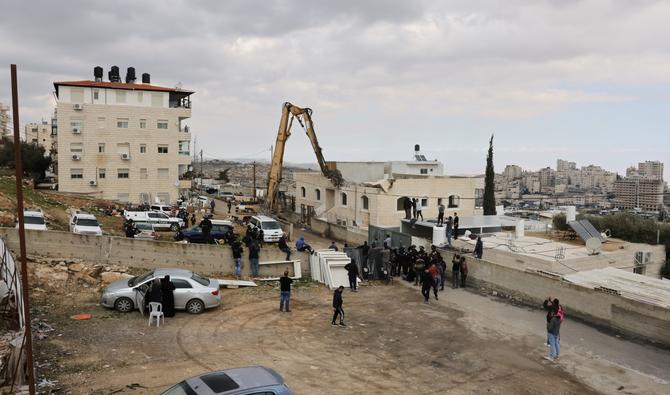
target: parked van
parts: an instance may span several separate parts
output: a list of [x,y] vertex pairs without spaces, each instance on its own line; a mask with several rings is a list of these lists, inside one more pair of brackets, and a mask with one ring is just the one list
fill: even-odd
[[254,227],[263,230],[264,242],[277,242],[283,234],[283,231],[278,221],[268,216],[259,215],[257,216],[253,216],[250,220],[250,224]]
[[101,227],[94,215],[86,213],[77,212],[70,217],[69,226],[70,232],[77,234],[92,235],[101,236],[102,232]]
[[182,219],[175,217],[170,217],[167,213],[160,211],[131,211],[125,210],[123,214],[125,219],[131,219],[135,222],[140,223],[149,223],[153,224],[156,230],[168,230],[177,231],[186,225]]
[[[30,230],[47,230],[47,226],[43,212],[39,209],[24,209],[24,228]],[[19,226],[17,221],[16,228],[18,229]]]

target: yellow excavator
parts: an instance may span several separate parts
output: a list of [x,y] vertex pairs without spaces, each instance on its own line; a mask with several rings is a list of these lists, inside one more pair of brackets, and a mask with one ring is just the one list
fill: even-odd
[[271,212],[276,211],[277,199],[279,185],[282,180],[283,159],[286,142],[291,134],[291,128],[295,119],[305,130],[317,158],[322,174],[331,180],[334,186],[339,187],[343,181],[341,174],[338,169],[329,169],[324,158],[315,133],[311,116],[312,112],[311,108],[300,108],[287,102],[284,103],[276,141],[270,170],[268,180],[266,203],[267,209]]

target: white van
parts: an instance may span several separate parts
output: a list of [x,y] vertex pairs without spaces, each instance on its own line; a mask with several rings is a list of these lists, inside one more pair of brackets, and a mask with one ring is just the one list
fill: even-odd
[[168,230],[177,231],[186,225],[182,219],[175,217],[170,217],[167,213],[160,211],[131,211],[125,210],[123,214],[125,219],[131,219],[135,222],[140,223],[149,223],[153,224],[156,230]]
[[[47,230],[47,226],[43,212],[39,209],[24,209],[24,228],[28,230]],[[16,228],[18,229],[19,226],[17,221]]]
[[253,216],[250,220],[250,224],[254,227],[263,230],[264,242],[277,242],[283,234],[283,231],[280,226],[279,222],[272,218],[267,216],[260,215],[258,216]]
[[90,214],[77,212],[70,218],[69,224],[70,232],[77,234],[91,235],[102,236],[102,231],[100,225],[94,215]]
[[218,196],[221,199],[225,201],[229,201],[235,200],[235,196],[232,192],[224,191],[219,191]]

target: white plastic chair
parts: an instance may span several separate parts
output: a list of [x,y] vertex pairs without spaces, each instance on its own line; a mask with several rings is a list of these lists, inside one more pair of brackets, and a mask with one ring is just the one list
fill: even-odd
[[149,326],[151,326],[152,322],[152,320],[155,316],[156,320],[156,324],[159,328],[161,317],[164,325],[164,315],[162,311],[162,304],[157,302],[150,302],[149,305]]

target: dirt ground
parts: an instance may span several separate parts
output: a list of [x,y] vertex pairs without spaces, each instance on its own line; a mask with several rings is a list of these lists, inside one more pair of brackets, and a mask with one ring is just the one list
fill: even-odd
[[[481,393],[504,394],[571,393],[596,393],[558,365],[548,364],[541,357],[546,351],[537,341],[524,338],[500,341],[493,328],[483,330],[463,319],[463,312],[438,304],[423,305],[418,290],[398,284],[363,286],[358,294],[345,290],[344,299],[347,327],[330,327],[332,293],[324,287],[303,283],[293,291],[291,313],[278,312],[278,291],[272,286],[245,289],[223,290],[223,305],[198,316],[179,313],[159,328],[147,326],[147,320],[138,313],[121,314],[97,306],[98,295],[77,292],[57,298],[35,298],[36,317],[55,328],[45,339],[36,341],[37,382],[46,378],[55,384],[41,386],[43,394],[57,389],[59,393],[88,394],[154,394],[187,377],[208,371],[248,365],[263,365],[277,370],[296,394],[379,394]],[[84,312],[94,314],[90,321],[73,321],[69,316]]]

